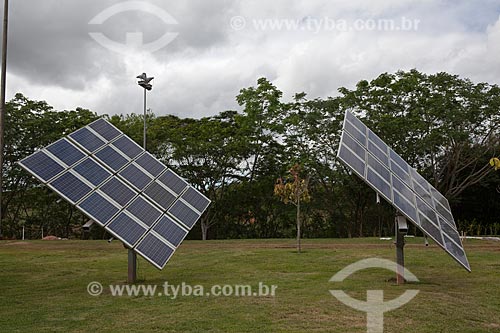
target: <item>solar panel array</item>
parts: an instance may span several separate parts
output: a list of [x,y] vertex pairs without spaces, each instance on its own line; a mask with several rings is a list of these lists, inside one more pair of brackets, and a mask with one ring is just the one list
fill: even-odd
[[107,121],[102,118],[40,150],[19,162],[21,166],[104,228],[159,269],[163,268],[187,234],[210,204],[210,200]]
[[394,151],[388,146],[372,131],[350,112],[346,110],[342,135],[337,157],[342,161],[367,183],[428,236],[432,239],[466,269],[470,272],[470,267],[447,199]]

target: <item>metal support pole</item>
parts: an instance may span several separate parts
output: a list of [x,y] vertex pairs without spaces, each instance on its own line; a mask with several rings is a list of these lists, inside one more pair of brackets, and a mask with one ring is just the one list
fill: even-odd
[[3,195],[3,168],[4,160],[3,162],[4,146],[4,120],[5,116],[6,80],[7,54],[8,21],[8,0],[4,0],[3,34],[2,43],[1,75],[0,82],[0,149],[0,240],[3,236],[2,229],[2,219],[3,213],[2,209]]
[[136,273],[137,264],[136,263],[137,261],[136,254],[132,249],[128,249],[128,277],[127,282],[130,283],[135,283],[137,274]]
[[396,257],[398,266],[397,267],[397,274],[396,278],[398,286],[405,283],[404,274],[404,249],[405,243],[404,236],[407,231],[407,224],[405,216],[398,215],[395,219],[396,247]]
[[144,116],[143,123],[144,121],[143,138],[143,147],[145,151],[146,149],[146,145],[147,121],[147,113],[146,104],[147,106],[146,99],[146,89],[144,87]]
[[[135,283],[137,279],[137,255],[132,249],[128,249],[128,278],[127,283]],[[147,135],[146,137],[147,129],[147,110],[146,89],[144,88],[144,108],[143,131],[143,147],[146,151],[146,141]]]

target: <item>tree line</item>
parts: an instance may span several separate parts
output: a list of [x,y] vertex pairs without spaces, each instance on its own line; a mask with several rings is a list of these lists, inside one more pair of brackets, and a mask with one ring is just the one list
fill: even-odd
[[[225,110],[216,115],[199,119],[183,118],[171,115],[162,116],[148,115],[148,150],[211,199],[212,203],[188,237],[196,239],[295,237],[296,233],[297,210],[274,194],[276,180],[289,177],[291,166],[300,166],[300,179],[307,179],[308,197],[300,206],[302,236],[307,237],[352,237],[393,235],[394,210],[385,201],[377,205],[375,193],[336,158],[345,110],[349,110],[359,117],[392,148],[449,199],[459,230],[471,234],[498,234],[500,230],[500,174],[489,165],[490,159],[500,154],[500,89],[497,85],[478,83],[446,73],[428,75],[415,70],[381,74],[373,80],[361,80],[353,89],[341,88],[337,97],[309,99],[305,93],[298,93],[289,101],[283,101],[283,93],[266,78],[260,78],[255,86],[242,89],[236,98],[241,110]],[[18,93],[6,106],[4,168],[4,191],[2,197],[2,236],[20,238],[23,225],[29,238],[39,238],[42,232],[62,237],[82,237],[81,225],[88,219],[16,165],[20,159],[98,118],[95,112],[80,108],[70,111],[56,111],[45,102],[31,100]],[[143,116],[135,114],[105,116],[115,125],[138,142],[142,142]],[[102,230],[94,230],[92,237],[106,237]]]

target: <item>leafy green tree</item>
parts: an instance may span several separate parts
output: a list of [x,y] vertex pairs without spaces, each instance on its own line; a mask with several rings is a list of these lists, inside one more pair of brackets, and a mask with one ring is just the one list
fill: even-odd
[[360,81],[354,90],[340,88],[342,94],[341,103],[344,108],[350,108],[365,119],[376,132],[414,167],[430,179],[434,185],[450,200],[456,200],[464,190],[479,182],[491,172],[489,165],[478,163],[486,155],[493,155],[499,138],[500,112],[500,90],[498,86],[484,83],[474,84],[470,80],[446,73],[439,73],[432,75],[427,75],[414,70],[407,72],[400,71],[394,74],[385,73],[371,81]]
[[279,117],[282,112],[283,105],[280,100],[282,93],[264,77],[257,80],[257,87],[252,87],[241,89],[240,93],[236,98],[239,105],[243,107],[242,113],[235,116],[236,123],[239,128],[241,138],[246,150],[246,163],[244,173],[250,183],[260,175],[264,174],[268,171],[268,167],[272,167],[278,164],[279,157],[275,156],[283,149],[278,140],[283,127],[279,121]]
[[220,213],[223,209],[221,205],[228,186],[242,177],[239,168],[242,158],[241,139],[235,123],[235,112],[227,111],[216,116],[199,119],[181,119],[171,116],[157,118],[150,131],[154,132],[152,140],[156,142],[155,146],[156,154],[169,166],[177,171],[198,189],[213,201],[207,212],[201,217],[200,223],[202,234],[202,239],[207,239],[209,229],[216,223]]
[[[7,229],[5,234],[13,236],[17,233],[18,225],[31,221],[38,221],[38,223],[45,223],[47,219],[40,219],[36,216],[44,211],[51,213],[65,211],[73,215],[72,209],[67,204],[56,205],[51,210],[47,210],[49,202],[44,201],[48,196],[40,196],[41,187],[38,181],[28,174],[17,165],[18,161],[34,152],[96,119],[98,115],[88,110],[80,108],[70,111],[56,111],[44,101],[33,101],[20,94],[16,94],[14,98],[6,104],[4,164],[3,172],[4,186],[2,200],[2,213]],[[50,196],[51,200],[57,200],[57,196]]]

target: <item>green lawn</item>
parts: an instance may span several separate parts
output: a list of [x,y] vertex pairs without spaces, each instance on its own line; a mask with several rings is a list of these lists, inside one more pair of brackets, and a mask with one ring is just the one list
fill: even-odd
[[[293,240],[263,240],[185,241],[162,272],[139,258],[139,277],[143,283],[162,286],[165,281],[174,285],[203,285],[207,291],[214,285],[248,284],[257,287],[259,282],[278,286],[275,297],[204,297],[186,296],[173,299],[163,296],[113,297],[107,285],[125,283],[127,271],[127,252],[118,241],[109,244],[105,241],[0,241],[0,332],[293,332],[366,332],[366,315],[339,302],[329,293],[329,289],[343,289],[350,295],[359,299],[366,299],[366,289],[383,289],[386,300],[395,298],[408,289],[417,289],[421,292],[410,302],[401,308],[384,314],[384,332],[500,332],[500,243],[481,241],[466,241],[465,246],[473,273],[467,272],[441,249],[434,245],[426,248],[422,239],[410,239],[406,249],[406,267],[420,279],[419,283],[401,286],[392,283],[393,273],[380,269],[368,269],[354,274],[342,283],[333,283],[328,280],[342,268],[363,258],[376,257],[394,259],[395,251],[391,242],[372,239],[336,239],[304,240],[304,253],[296,254]],[[99,281],[106,288],[100,296],[95,297],[88,295],[87,286],[92,281]]]

